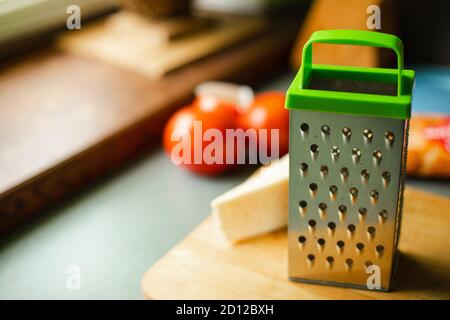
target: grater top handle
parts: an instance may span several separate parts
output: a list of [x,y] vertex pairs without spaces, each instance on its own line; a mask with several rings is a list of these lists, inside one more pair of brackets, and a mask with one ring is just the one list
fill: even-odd
[[378,32],[359,30],[321,30],[313,33],[303,49],[303,54],[301,68],[301,79],[300,84],[303,89],[304,74],[310,74],[312,67],[312,44],[315,43],[340,44],[377,47],[391,49],[397,54],[397,69],[398,73],[397,90],[397,96],[401,96],[403,63],[403,45],[401,40],[396,36],[389,34]]

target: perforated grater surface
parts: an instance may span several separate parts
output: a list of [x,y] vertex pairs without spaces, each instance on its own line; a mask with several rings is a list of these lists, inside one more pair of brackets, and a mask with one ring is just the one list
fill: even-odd
[[[408,124],[414,75],[413,71],[403,69],[403,50],[401,41],[396,36],[366,31],[341,30],[337,31],[320,31],[313,34],[304,48],[302,66],[287,94],[286,106],[290,111],[290,160],[289,195],[289,278],[296,281],[366,288],[368,279],[374,273],[375,266],[379,267],[380,287],[374,289],[385,290],[390,289],[400,227],[404,173],[406,157]],[[394,49],[398,59],[398,69],[381,69],[318,65],[312,65],[312,46],[314,42],[376,46]]]

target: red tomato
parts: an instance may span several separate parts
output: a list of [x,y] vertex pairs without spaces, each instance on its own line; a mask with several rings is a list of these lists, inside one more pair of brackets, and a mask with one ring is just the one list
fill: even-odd
[[[208,175],[214,175],[222,172],[234,165],[230,164],[226,164],[226,157],[227,153],[225,141],[225,133],[226,129],[234,129],[236,124],[237,112],[233,105],[223,103],[213,98],[202,97],[195,100],[192,105],[184,107],[178,111],[169,119],[164,130],[163,137],[164,148],[171,158],[175,163],[196,173]],[[214,132],[220,133],[221,138],[216,141],[216,137],[210,137],[208,141],[204,141],[204,132],[209,129],[218,129]],[[223,163],[207,163],[207,159],[204,157],[205,153],[211,155],[216,159],[221,159]],[[193,130],[196,126],[197,130]]]
[[205,129],[212,128],[216,128],[220,129],[225,128],[235,128],[238,114],[236,106],[230,103],[222,101],[216,97],[210,96],[202,96],[195,99],[192,104],[196,110],[196,114],[202,121],[206,122]]
[[256,95],[253,103],[246,113],[239,117],[237,126],[245,130],[252,128],[259,130],[260,129],[267,129],[267,147],[268,153],[271,149],[270,129],[279,129],[279,152],[280,156],[288,152],[289,140],[289,112],[284,108],[285,100],[285,93],[272,91]]

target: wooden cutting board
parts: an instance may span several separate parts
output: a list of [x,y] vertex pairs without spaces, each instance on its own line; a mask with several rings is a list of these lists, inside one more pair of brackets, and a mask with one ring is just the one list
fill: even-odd
[[267,31],[269,24],[262,19],[217,19],[207,27],[185,36],[169,40],[170,35],[159,36],[154,33],[158,33],[156,23],[147,22],[146,20],[138,22],[129,19],[129,13],[125,16],[120,12],[76,32],[64,32],[58,42],[58,47],[67,52],[109,63],[154,79],[160,78],[164,75],[187,64],[239,43],[245,40]]
[[285,230],[259,237],[231,247],[224,244],[216,234],[216,230],[211,217],[207,218],[203,223],[146,272],[142,281],[143,296],[148,299],[450,299],[450,199],[407,188],[405,194],[405,205],[399,249],[401,253],[393,292],[380,292],[297,283],[287,280],[287,239]]

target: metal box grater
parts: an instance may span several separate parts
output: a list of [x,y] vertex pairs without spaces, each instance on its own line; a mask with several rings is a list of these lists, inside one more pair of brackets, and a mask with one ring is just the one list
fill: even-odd
[[[367,281],[372,271],[369,265],[379,266],[380,284],[379,290],[389,290],[391,286],[401,219],[404,172],[406,160],[408,121],[410,116],[412,87],[414,82],[414,71],[403,69],[403,49],[401,41],[395,36],[376,32],[352,30],[316,31],[303,48],[302,67],[287,92],[286,106],[290,111],[290,165],[289,188],[289,276],[291,280],[314,283],[363,288],[367,288]],[[316,42],[335,44],[366,45],[393,49],[397,55],[398,69],[390,69],[335,66],[312,64],[312,44]]]

